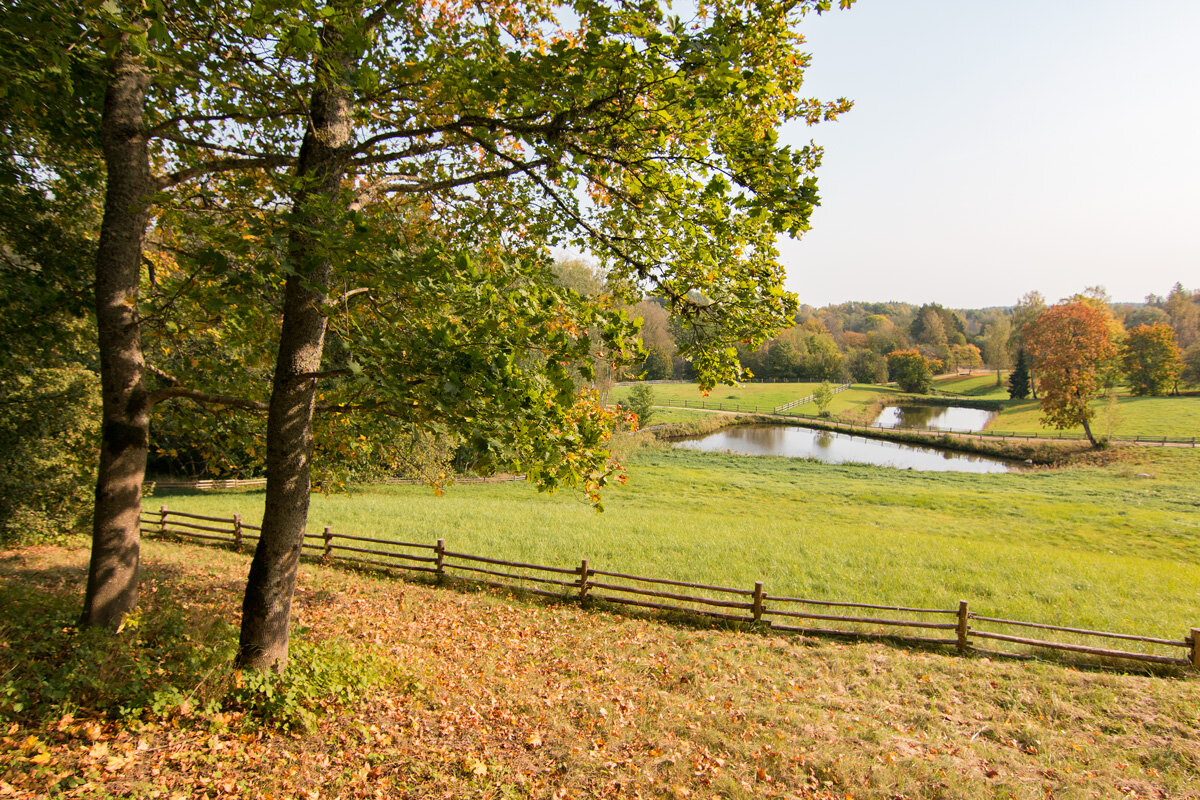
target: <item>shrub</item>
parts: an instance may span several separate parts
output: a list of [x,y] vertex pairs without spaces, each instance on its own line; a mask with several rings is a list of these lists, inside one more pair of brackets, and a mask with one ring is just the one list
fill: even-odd
[[629,409],[637,414],[640,427],[648,425],[654,414],[653,408],[655,401],[654,393],[650,386],[640,382],[632,389],[626,402]]
[[932,385],[933,367],[936,362],[932,362],[915,349],[892,351],[887,357],[889,373],[903,391],[915,393],[928,393]]

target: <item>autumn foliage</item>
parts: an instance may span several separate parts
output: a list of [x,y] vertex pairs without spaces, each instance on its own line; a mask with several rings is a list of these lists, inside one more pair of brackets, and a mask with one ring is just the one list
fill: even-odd
[[1134,327],[1128,334],[1122,350],[1122,365],[1131,390],[1136,395],[1164,395],[1179,376],[1182,360],[1175,333],[1168,324],[1154,324]]
[[1044,422],[1059,429],[1082,426],[1089,440],[1096,445],[1089,424],[1094,412],[1088,405],[1099,391],[1099,373],[1103,362],[1116,354],[1104,316],[1094,305],[1081,301],[1058,304],[1043,312],[1032,324],[1026,334],[1026,343],[1032,354],[1038,372]]

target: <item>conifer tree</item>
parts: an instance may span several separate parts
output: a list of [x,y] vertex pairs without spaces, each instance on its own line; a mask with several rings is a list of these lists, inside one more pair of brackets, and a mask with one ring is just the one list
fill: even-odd
[[1018,352],[1016,364],[1009,378],[1009,394],[1011,399],[1025,399],[1029,397],[1030,391],[1030,378],[1025,351],[1022,347]]

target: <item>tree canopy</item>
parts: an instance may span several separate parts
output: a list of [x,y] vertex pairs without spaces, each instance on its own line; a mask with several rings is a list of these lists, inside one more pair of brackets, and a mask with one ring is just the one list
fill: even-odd
[[[681,20],[656,3],[438,5],[341,0],[325,3],[50,3],[21,0],[15,15],[62,37],[12,36],[3,131],[6,143],[38,157],[19,180],[71,174],[74,145],[100,169],[88,197],[103,214],[95,236],[95,302],[104,421],[85,623],[113,625],[136,603],[138,517],[152,412],[167,400],[267,412],[266,436],[251,435],[244,457],[266,453],[267,509],[249,590],[273,587],[244,608],[243,652],[253,666],[286,661],[286,612],[322,424],[337,447],[398,432],[459,436],[485,469],[518,468],[541,486],[580,485],[593,500],[612,469],[603,445],[613,417],[571,378],[591,375],[596,360],[620,363],[638,356],[624,305],[649,292],[671,307],[680,327],[674,341],[704,386],[741,377],[736,345],[754,346],[789,319],[797,304],[783,288],[774,238],[804,231],[815,203],[819,147],[782,145],[777,131],[784,122],[831,120],[850,106],[847,101],[820,102],[799,93],[807,57],[797,26],[805,15],[830,8],[828,0],[722,2]],[[608,275],[611,297],[588,297],[556,283],[546,253],[555,244],[590,251]],[[278,348],[263,338],[278,329]]]

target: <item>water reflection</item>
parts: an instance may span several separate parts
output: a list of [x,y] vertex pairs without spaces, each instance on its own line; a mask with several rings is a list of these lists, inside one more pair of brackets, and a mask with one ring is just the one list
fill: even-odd
[[876,427],[889,428],[923,428],[946,431],[974,432],[982,431],[997,413],[993,411],[962,407],[948,407],[905,405],[905,406],[886,406],[872,425]]
[[734,427],[701,437],[680,440],[675,443],[676,447],[713,452],[729,452],[746,455],[769,455],[813,458],[832,464],[859,463],[927,471],[953,471],[982,473],[1007,472],[1010,466],[1005,462],[983,456],[949,452],[930,447],[872,439],[855,435],[783,425],[752,425]]

